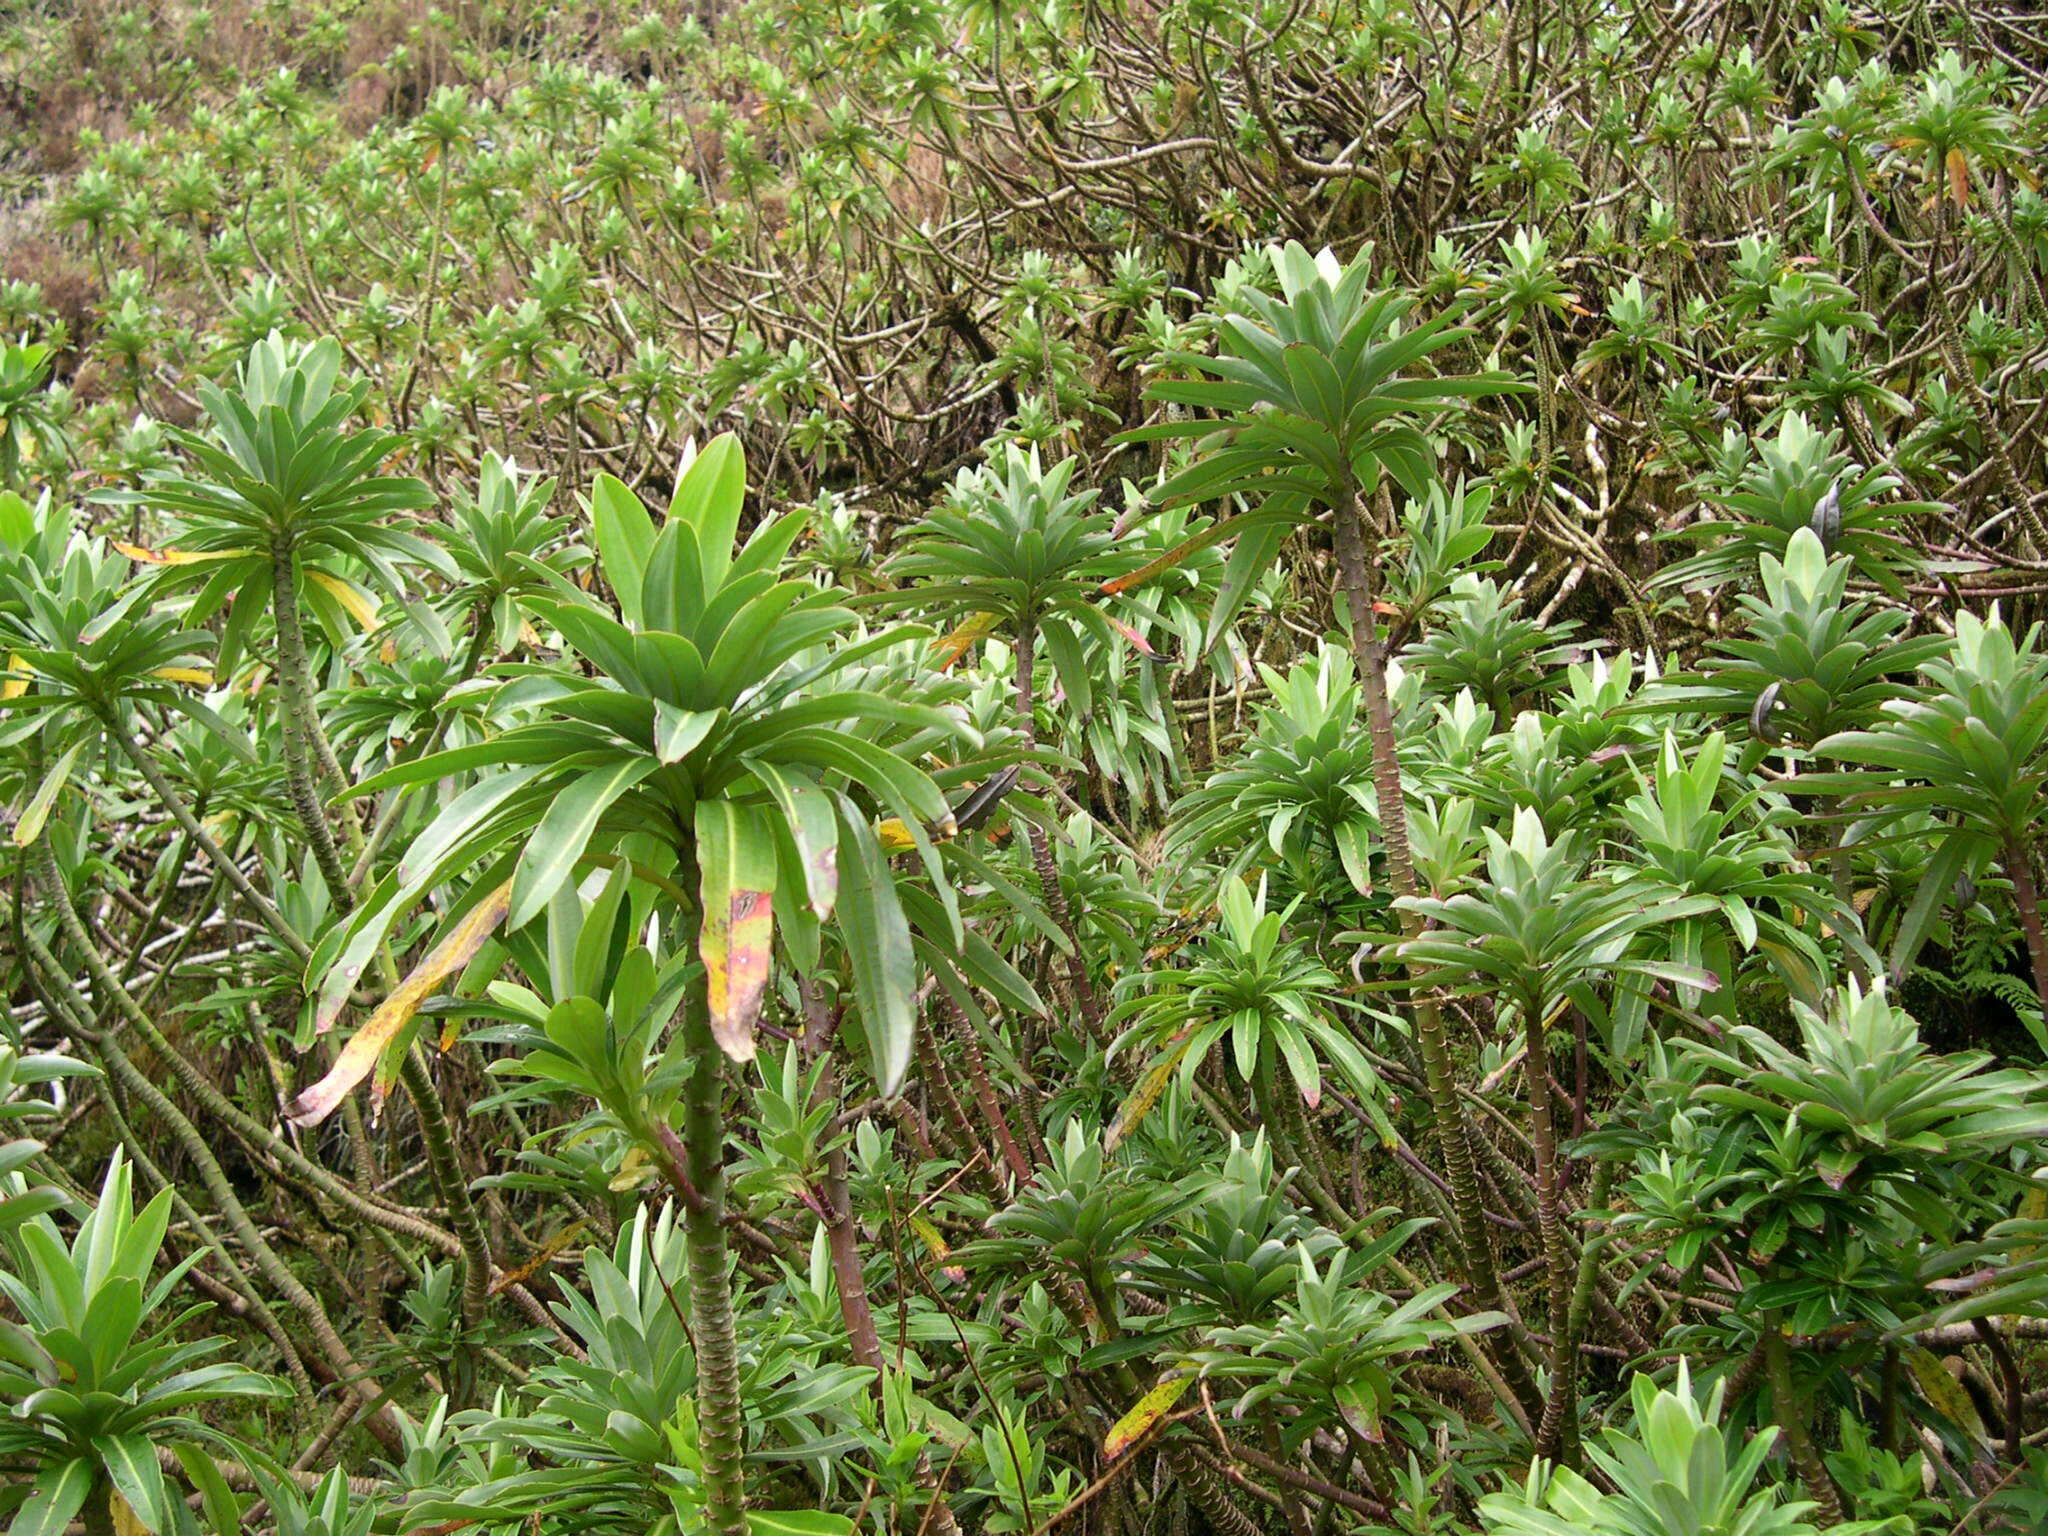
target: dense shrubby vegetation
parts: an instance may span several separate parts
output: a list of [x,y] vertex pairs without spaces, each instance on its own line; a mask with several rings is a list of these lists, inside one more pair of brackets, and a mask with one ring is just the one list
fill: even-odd
[[730,7],[64,2],[0,15],[0,776],[8,902],[0,979],[0,1514],[10,1532],[551,1533],[1221,1536],[1964,1536],[2048,1525],[2048,869],[2048,394],[2048,33],[2030,5],[1774,0],[1476,5],[754,0]]

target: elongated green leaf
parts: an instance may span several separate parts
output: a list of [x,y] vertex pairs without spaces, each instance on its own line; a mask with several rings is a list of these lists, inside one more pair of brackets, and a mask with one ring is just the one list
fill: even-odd
[[1976,840],[1969,832],[1959,829],[1946,837],[1922,869],[1916,895],[1898,925],[1888,965],[1894,981],[1902,980],[1910,969],[1944,903],[1949,899]]
[[821,1511],[750,1511],[745,1514],[751,1536],[850,1536],[855,1527],[852,1521],[845,1516]]
[[660,761],[666,764],[680,762],[705,740],[723,716],[723,710],[697,711],[685,710],[660,700],[655,700],[655,752]]
[[78,742],[60,756],[47,772],[22,814],[13,832],[14,846],[25,848],[31,846],[41,834],[56,800],[67,782],[78,759],[91,741],[86,739]]
[[165,1483],[152,1443],[147,1436],[136,1434],[95,1437],[93,1447],[114,1488],[145,1527],[152,1531],[165,1531],[169,1523]]
[[171,1449],[191,1486],[200,1494],[207,1521],[213,1536],[236,1536],[242,1529],[241,1506],[210,1456],[198,1446],[173,1441]]
[[915,989],[915,961],[911,939],[885,852],[857,808],[841,799],[841,848],[853,851],[841,867],[838,918],[854,973],[856,995],[870,1049],[878,1092],[892,1098],[901,1088],[914,1050],[916,1021],[912,1002]]
[[630,624],[641,622],[641,596],[646,569],[655,538],[654,523],[639,499],[623,482],[608,474],[598,475],[591,494],[592,524],[602,570],[618,599],[620,609]]
[[94,1463],[82,1456],[44,1467],[37,1477],[28,1498],[17,1512],[8,1529],[8,1536],[62,1536],[70,1522],[83,1506],[95,1479]]
[[1202,644],[1204,652],[1212,649],[1237,616],[1260,579],[1270,571],[1289,530],[1288,522],[1278,519],[1260,521],[1240,520],[1238,536],[1227,560],[1203,634]]
[[1093,693],[1087,664],[1078,639],[1072,627],[1062,619],[1050,618],[1041,626],[1040,634],[1057,685],[1063,688],[1075,709],[1085,716],[1092,709]]
[[707,592],[723,584],[731,563],[745,495],[745,460],[737,437],[729,432],[718,435],[700,452],[680,479],[670,516],[682,516],[695,530]]
[[588,771],[569,785],[553,802],[528,841],[513,882],[508,927],[520,928],[546,905],[555,890],[570,875],[611,804],[658,766],[652,757],[634,757]]
[[838,828],[831,797],[809,779],[792,770],[764,762],[749,763],[749,771],[779,806],[804,879],[804,894],[812,914],[821,921],[829,918],[836,901],[838,886]]

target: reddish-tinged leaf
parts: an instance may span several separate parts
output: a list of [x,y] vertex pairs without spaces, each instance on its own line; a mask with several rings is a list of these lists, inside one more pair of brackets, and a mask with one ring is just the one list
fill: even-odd
[[1117,594],[1139,586],[1176,567],[1190,556],[1236,532],[1233,520],[1210,525],[1137,570],[1101,583],[1100,590],[1106,594]]
[[732,1061],[750,1061],[755,1053],[753,1032],[760,1013],[768,977],[773,925],[772,892],[736,889],[731,894],[724,926],[724,966],[713,964],[710,930],[714,921],[707,916],[705,941],[702,950],[706,960],[712,1029],[721,1048]]
[[702,913],[698,950],[706,969],[707,999],[713,1036],[728,1059],[744,1063],[755,1056],[754,1034],[766,989],[771,953],[777,862],[773,835],[758,809],[722,801],[702,801],[697,807],[696,826]]
[[1142,654],[1149,658],[1156,658],[1157,652],[1133,627],[1105,613],[1104,618],[1123,638]]
[[504,918],[509,906],[511,883],[507,881],[471,910],[401,982],[343,1048],[327,1075],[295,1098],[286,1115],[296,1125],[313,1126],[326,1118],[352,1090],[370,1074],[386,1048],[441,982],[470,962]]

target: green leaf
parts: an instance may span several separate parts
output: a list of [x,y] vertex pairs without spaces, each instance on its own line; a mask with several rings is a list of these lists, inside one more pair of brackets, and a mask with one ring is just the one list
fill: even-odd
[[1235,525],[1241,530],[1226,563],[1204,630],[1202,644],[1205,653],[1214,647],[1224,631],[1228,629],[1260,580],[1271,568],[1289,532],[1289,522],[1277,519],[1261,520],[1238,519]]
[[79,757],[92,742],[89,737],[76,743],[51,766],[24,810],[13,832],[14,846],[25,848],[31,846],[41,834],[57,798],[66,784]]
[[164,1479],[152,1443],[147,1436],[138,1434],[95,1437],[93,1448],[113,1485],[140,1521],[151,1531],[164,1531],[169,1520]]
[[1900,921],[1889,958],[1889,969],[1895,981],[1904,979],[1965,868],[1968,856],[1979,840],[1967,830],[1957,829],[1947,836],[1922,868],[1914,898]]
[[18,1511],[8,1530],[8,1536],[62,1536],[70,1522],[82,1508],[96,1480],[94,1462],[80,1457],[43,1468],[36,1478],[28,1498]]
[[651,757],[633,757],[592,770],[577,778],[554,800],[527,842],[514,878],[510,912],[506,920],[508,931],[521,927],[547,905],[555,889],[569,876],[612,803],[658,767]]
[[1092,709],[1093,691],[1087,663],[1073,628],[1062,619],[1047,619],[1040,628],[1040,636],[1057,685],[1063,689],[1074,709],[1081,715],[1087,715]]
[[656,725],[654,746],[658,759],[665,764],[680,762],[706,738],[724,716],[721,710],[698,711],[684,710],[661,700],[654,703]]
[[747,1511],[746,1518],[751,1536],[849,1536],[855,1528],[853,1522],[845,1516],[821,1511]]
[[885,852],[857,808],[841,799],[841,850],[851,847],[854,856],[842,865],[838,906],[839,922],[854,973],[855,990],[870,1048],[878,1092],[890,1099],[901,1089],[914,1050],[916,1021],[912,1003],[916,982],[914,949]]
[[641,622],[641,596],[645,574],[655,538],[654,523],[637,496],[622,481],[608,474],[598,475],[590,498],[593,527],[601,569],[616,595],[622,613],[632,625]]
[[210,1456],[198,1446],[174,1442],[171,1447],[187,1480],[200,1495],[207,1519],[215,1536],[236,1536],[242,1529],[241,1506]]
[[745,466],[743,452],[736,434],[721,433],[698,454],[682,477],[669,516],[682,516],[695,530],[707,592],[722,586],[731,564],[745,493]]
[[784,819],[785,828],[803,876],[803,888],[811,914],[820,921],[830,918],[838,893],[838,828],[831,797],[805,776],[763,761],[748,764],[748,770],[777,803]]

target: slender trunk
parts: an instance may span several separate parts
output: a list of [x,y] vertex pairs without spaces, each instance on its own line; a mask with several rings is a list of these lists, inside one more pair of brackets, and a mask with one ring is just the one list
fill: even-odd
[[1570,1321],[1576,1267],[1564,1226],[1546,1030],[1540,1005],[1525,1004],[1526,1062],[1536,1183],[1537,1220],[1548,1296],[1547,1324],[1551,1339],[1549,1391],[1539,1427],[1535,1454],[1555,1461],[1568,1454],[1576,1414],[1575,1393],[1577,1375]]
[[1898,1455],[1902,1441],[1899,1410],[1902,1384],[1902,1360],[1900,1348],[1895,1342],[1884,1345],[1881,1368],[1878,1426],[1880,1448],[1892,1455]]
[[[470,1328],[480,1325],[488,1306],[492,1266],[488,1239],[468,1187],[453,1128],[428,1070],[409,1046],[402,1054],[401,1077],[415,1106],[430,1174],[454,1228],[463,1270],[463,1319]],[[298,723],[317,732],[317,720],[311,713],[311,692],[305,684],[303,639],[299,632],[296,601],[278,604],[282,675],[300,675],[299,702],[308,712]],[[333,872],[323,861],[322,870],[330,878],[330,897],[338,911],[346,914],[355,904],[347,876],[332,884],[334,873],[339,871],[338,853],[329,839],[328,848],[337,855]],[[359,1156],[368,1160],[368,1143],[358,1117],[348,1122],[352,1143]],[[400,980],[388,949],[380,949],[378,960],[389,988],[395,988]],[[312,826],[327,827],[317,800],[311,806]],[[286,742],[292,741],[292,722],[286,719]],[[295,653],[301,665],[295,668],[290,658]],[[277,574],[280,580],[288,579],[288,569]]]
[[350,886],[322,801],[315,761],[306,722],[314,714],[308,663],[295,590],[295,565],[289,541],[281,538],[272,550],[273,602],[278,634],[278,683],[281,695],[280,723],[289,795],[322,876],[335,899],[345,899]]
[[1797,1397],[1791,1369],[1789,1344],[1783,1330],[1782,1317],[1774,1309],[1763,1318],[1765,1365],[1772,1392],[1774,1414],[1786,1438],[1788,1452],[1809,1495],[1817,1505],[1818,1523],[1824,1528],[1839,1524],[1846,1518],[1841,1498],[1811,1437],[1804,1410]]
[[111,1501],[116,1495],[113,1485],[102,1474],[95,1477],[79,1516],[84,1536],[115,1536],[117,1526]]
[[952,1084],[947,1070],[933,1040],[931,1029],[921,1027],[916,1033],[916,1054],[920,1082],[929,1098],[936,1102],[937,1112],[934,1123],[944,1127],[948,1146],[974,1180],[990,1190],[998,1190],[1001,1182],[987,1156],[987,1149]]
[[[1355,490],[1348,489],[1333,508],[1335,550],[1368,717],[1374,788],[1389,881],[1396,898],[1418,894],[1409,843],[1397,742],[1388,687],[1384,643],[1378,638],[1372,607],[1372,586],[1360,506]],[[1457,1214],[1456,1248],[1459,1265],[1479,1310],[1506,1310],[1485,1219],[1468,1125],[1459,1102],[1451,1056],[1437,999],[1426,989],[1425,978],[1411,971],[1415,1033],[1446,1178]],[[1532,1416],[1541,1399],[1516,1350],[1504,1349],[1499,1359],[1503,1375]],[[1405,936],[1412,938],[1422,931],[1421,917],[1403,908],[1398,915]]]
[[[169,1069],[181,1088],[201,1107],[247,1146],[259,1160],[269,1159],[309,1187],[381,1229],[424,1242],[452,1255],[460,1253],[460,1240],[404,1210],[381,1204],[316,1162],[233,1103],[163,1034],[89,943],[82,950],[85,965],[98,986],[107,987],[106,1002]],[[67,897],[59,905],[59,915],[72,911]]]
[[2019,839],[2009,839],[2006,845],[2004,859],[2007,874],[2012,883],[2015,903],[2019,916],[2037,995],[2041,1001],[2045,1016],[2048,1016],[2048,933],[2044,928],[2037,883],[2034,877],[2029,852]]
[[[1069,904],[1063,891],[1047,833],[1036,822],[1025,822],[1034,866],[1048,912],[1069,946],[1066,967],[1069,982],[1089,1036],[1099,1037],[1102,1031],[1102,1011],[1091,982]],[[1035,673],[1036,623],[1028,618],[1020,622],[1017,632],[1015,709],[1020,736],[1027,751],[1035,745]]]
[[466,1327],[474,1329],[482,1323],[488,1304],[492,1264],[487,1238],[469,1188],[455,1142],[453,1129],[427,1066],[413,1046],[402,1051],[401,1076],[418,1116],[430,1173],[447,1210],[461,1248],[463,1275],[462,1315]]
[[1929,302],[1936,319],[1936,336],[1943,359],[1967,411],[1973,416],[2012,501],[2012,507],[2033,546],[2030,552],[2037,557],[2048,552],[2048,525],[2034,506],[2033,493],[2016,465],[2011,443],[1996,419],[1996,409],[1968,361],[1947,285],[1943,282],[1941,270],[1953,225],[1952,207],[1944,197],[1936,202],[1935,233],[1926,264]]
[[426,287],[422,313],[420,337],[394,412],[400,427],[408,426],[410,404],[423,370],[430,357],[442,245],[446,230],[450,168],[450,145],[441,145],[430,241],[425,272]]
[[2006,1449],[2007,1458],[2016,1468],[2024,1459],[2024,1419],[2025,1391],[2018,1364],[2009,1346],[1993,1321],[1985,1317],[1972,1318],[1972,1326],[1985,1344],[1998,1369],[2004,1402]]
[[[683,1139],[690,1198],[685,1200],[684,1227],[697,1373],[698,1440],[701,1459],[705,1526],[716,1536],[748,1536],[744,1464],[745,1436],[725,1212],[724,1058],[712,1035],[707,998],[702,981],[687,987],[679,1025],[692,1066],[683,1094]],[[693,843],[684,849],[680,884],[693,893],[701,884]],[[696,951],[701,912],[686,913],[679,938],[687,953]]]
[[[872,1388],[879,1393],[884,1359],[866,1283],[864,1266],[860,1252],[858,1226],[852,1213],[848,1182],[848,1163],[843,1142],[835,1138],[815,1189],[824,1213],[822,1220],[844,1324],[854,1362],[878,1373]],[[811,1104],[838,1104],[840,1089],[829,1055],[823,1062]]]
[[973,1022],[955,1000],[946,994],[942,1001],[960,1049],[974,1098],[996,1140],[1005,1165],[1020,1189],[1031,1182],[1034,1167],[1013,1135],[1000,1098],[996,1092],[989,1071],[985,1052]]
[[109,1077],[103,1077],[95,1085],[100,1099],[136,1167],[160,1189],[169,1190],[175,1214],[219,1261],[224,1284],[242,1299],[250,1316],[276,1346],[287,1373],[308,1402],[318,1395],[297,1345],[203,1213],[193,1206],[179,1186],[160,1168],[133,1127]]

